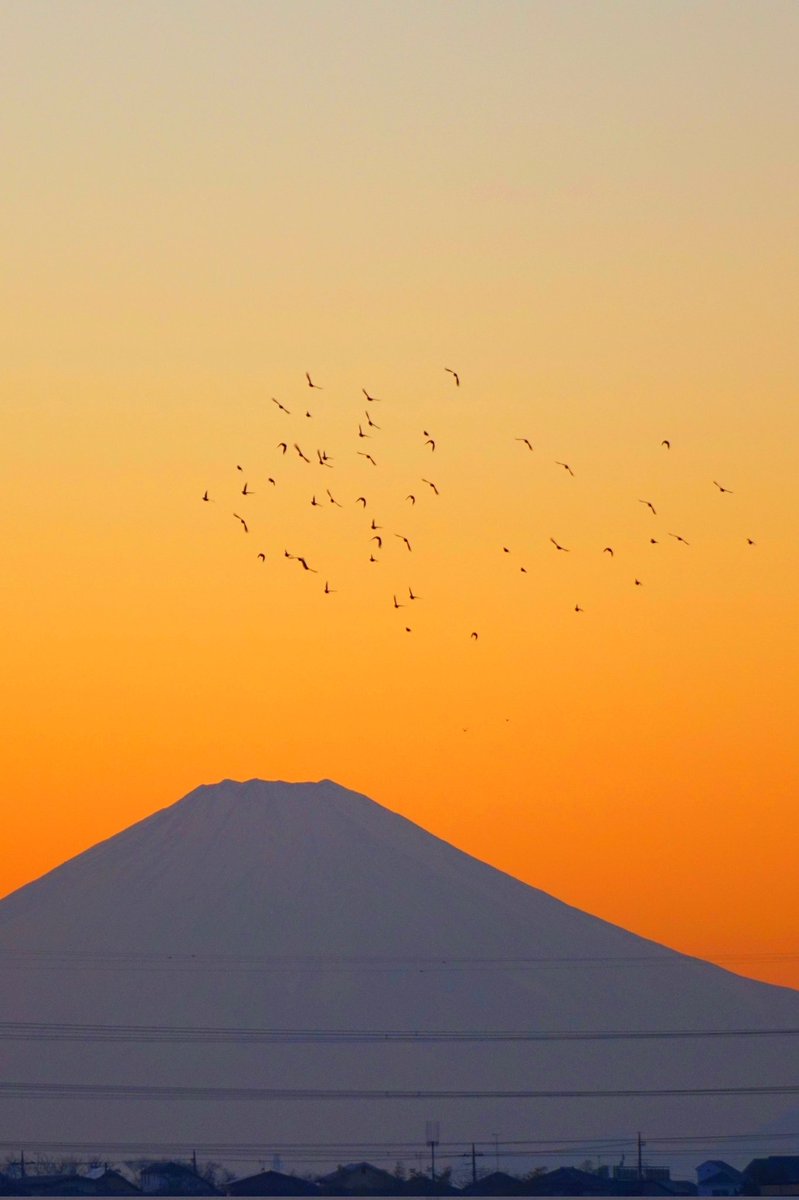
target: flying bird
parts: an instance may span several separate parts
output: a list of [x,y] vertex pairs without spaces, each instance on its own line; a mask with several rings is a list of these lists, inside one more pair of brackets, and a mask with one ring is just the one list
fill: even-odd
[[332,469],[332,460],[325,451],[318,450],[316,451],[318,459],[320,465]]
[[678,534],[670,533],[668,535],[673,537],[680,542],[688,546],[689,544],[684,537]]
[[326,581],[324,591],[325,594],[333,594],[336,590],[330,588],[328,581]]
[[380,549],[382,548],[382,538],[379,534],[375,534],[368,540],[377,541],[377,548]]
[[399,603],[395,594],[393,597],[393,605],[395,609],[398,609],[406,606]]
[[746,541],[748,545],[752,546],[756,545],[755,541],[750,537],[746,537]]
[[502,548],[504,553],[508,554],[510,553],[510,549],[508,547],[504,546]]
[[574,473],[572,469],[569,464],[556,460],[555,461],[555,465],[561,465],[573,478]]
[[428,438],[424,444],[431,446],[432,451],[435,451],[436,447],[436,443],[432,438]]
[[310,461],[305,455],[297,443],[293,443],[293,447],[297,452],[300,458],[307,463],[310,463]]
[[364,433],[361,426],[359,423],[358,428],[358,434],[359,438],[367,438],[371,435]]
[[529,451],[533,451],[534,448],[528,438],[524,437],[516,437],[515,440],[526,445]]
[[265,562],[266,558],[266,556],[264,552],[260,552],[257,556],[257,557],[260,561]]
[[723,486],[719,483],[713,479],[713,482],[722,494],[733,494],[732,490],[727,488]]
[[636,578],[634,581],[634,585],[639,587],[642,586],[642,582],[640,580]]
[[378,560],[374,555],[370,553],[369,563],[376,563],[379,561]]
[[366,398],[368,402],[380,402],[379,398],[374,397],[368,393],[368,392],[365,388],[361,388],[362,392]]
[[578,604],[576,604],[574,609],[575,613],[581,613],[584,611],[582,607]]
[[550,541],[555,547],[559,551],[569,552],[569,549],[559,544],[554,538],[550,537]]
[[416,503],[416,499],[415,495],[411,494],[407,495],[405,499],[411,501],[412,505]]
[[328,497],[331,503],[339,507],[343,507],[332,495],[329,489],[325,489]]
[[[286,442],[278,443],[277,448],[281,449],[282,453],[285,455],[288,447]],[[237,468],[240,469],[242,468]]]
[[671,447],[671,442],[667,439],[663,439],[661,442],[661,446],[665,446],[668,449],[672,448]]
[[654,545],[658,544],[658,540],[652,537],[649,540],[650,544]]
[[276,482],[274,478],[269,476],[267,481],[271,484],[271,485],[276,486]]
[[313,573],[317,573],[314,569],[309,567],[305,558],[301,556],[294,556],[296,561],[300,562],[304,570]]
[[434,482],[430,481],[426,479],[422,478],[421,481],[431,487],[435,494],[439,496],[439,492]]
[[411,551],[412,549],[411,544],[408,538],[403,535],[395,534],[395,536],[404,542],[408,550]]
[[472,631],[469,637],[473,640],[478,640],[478,634],[476,631]]
[[608,546],[607,546],[603,549],[603,553],[608,553],[612,557],[614,556],[614,552],[612,547]]
[[213,502],[209,496],[207,489],[203,494],[202,499],[205,502]]
[[278,400],[274,397],[272,397],[272,402],[277,405],[279,409],[285,413],[290,415],[290,411]]
[[321,506],[319,500],[318,502],[314,494],[311,501],[311,506]]
[[412,588],[409,587],[408,592],[409,590],[409,598],[412,602],[420,597],[413,592]]
[[359,496],[355,502],[357,503],[361,503],[364,508],[366,507],[367,503],[365,496]]
[[639,499],[639,502],[647,506],[651,511],[653,515],[657,515],[656,511],[653,504],[649,500]]
[[379,430],[382,428],[374,422],[371,418],[367,410],[365,410],[365,418],[368,425],[372,428]]
[[456,386],[459,387],[460,385],[460,381],[459,376],[457,372],[449,368],[445,368],[445,371],[451,374],[454,378]]
[[243,467],[241,465],[237,464],[236,469],[239,471],[243,471]]
[[383,528],[383,527],[377,524],[375,519],[373,516],[370,527],[373,531],[376,531]]
[[243,488],[242,487],[241,493],[244,497],[252,494],[255,494],[248,489],[248,484],[246,481]]
[[306,370],[305,375],[309,388],[319,390],[323,390],[320,386],[313,383],[310,374]]
[[310,411],[306,410],[305,415],[306,418],[312,418],[313,414]]
[[357,453],[362,456],[369,460],[370,463],[375,466],[377,465],[375,460],[369,453],[358,451]]
[[243,527],[245,533],[248,533],[249,531],[246,521],[242,517],[235,513],[233,513],[234,517],[239,520]]

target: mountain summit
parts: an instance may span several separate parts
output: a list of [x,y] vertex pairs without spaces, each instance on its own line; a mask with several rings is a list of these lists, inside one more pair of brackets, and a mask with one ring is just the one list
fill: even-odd
[[[9,1137],[124,1141],[249,1142],[280,1148],[292,1143],[420,1140],[426,1118],[440,1118],[447,1139],[478,1140],[499,1129],[504,1137],[595,1137],[644,1127],[654,1134],[748,1131],[789,1107],[789,1097],[738,1094],[741,1087],[787,1085],[792,1038],[742,1036],[741,1030],[799,1027],[799,994],[741,978],[590,916],[465,854],[369,799],[332,783],[227,782],[204,786],[0,901],[0,1021],[95,1025],[105,1040],[7,1042],[5,1078],[32,1085],[93,1084],[98,1096],[75,1093],[70,1100],[0,1096],[0,1117]],[[438,1092],[437,1098],[399,1099],[230,1097],[224,1105],[205,1088]],[[648,1092],[665,1089],[730,1089],[713,1095],[523,1098],[469,1097],[469,1091]],[[546,1041],[392,1042],[396,1033],[434,1030],[445,1034],[529,1032],[561,1035]],[[578,1038],[575,1034],[710,1031],[712,1038]],[[131,1093],[103,1099],[107,1087],[201,1088],[195,1095]],[[296,1045],[252,1040],[255,1030],[298,1031]],[[319,1037],[320,1031],[385,1035],[378,1044]],[[182,1041],[176,1030],[222,1030],[227,1039]],[[147,1026],[150,1034],[135,1031],[120,1041],[120,1025]]]

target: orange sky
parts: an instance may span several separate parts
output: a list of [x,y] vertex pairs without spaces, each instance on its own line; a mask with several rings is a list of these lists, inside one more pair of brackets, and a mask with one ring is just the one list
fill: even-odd
[[[8,4],[13,49],[3,156],[15,164],[0,302],[4,329],[0,515],[6,568],[0,601],[7,646],[2,708],[6,848],[0,891],[6,892],[202,783],[225,777],[332,778],[402,812],[451,842],[575,904],[675,947],[799,987],[798,895],[785,852],[795,832],[797,691],[796,312],[796,7],[790,4],[482,3],[100,5]],[[276,449],[282,439],[333,455],[332,471]],[[385,528],[379,563],[368,563],[372,516]],[[366,408],[382,429],[358,439]],[[317,576],[282,557],[304,553]]]

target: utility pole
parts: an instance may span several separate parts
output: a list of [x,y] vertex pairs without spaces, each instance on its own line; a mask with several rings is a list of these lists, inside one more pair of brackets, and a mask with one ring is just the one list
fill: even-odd
[[435,1148],[439,1141],[440,1137],[440,1125],[438,1121],[428,1121],[426,1124],[426,1139],[431,1151],[431,1179],[434,1184],[436,1177],[435,1170]]
[[645,1144],[639,1130],[637,1137],[637,1158],[638,1180],[640,1183],[643,1179],[643,1170],[642,1149]]
[[495,1154],[495,1169],[498,1174],[499,1170],[499,1152],[498,1133],[495,1132],[493,1135],[494,1140]]

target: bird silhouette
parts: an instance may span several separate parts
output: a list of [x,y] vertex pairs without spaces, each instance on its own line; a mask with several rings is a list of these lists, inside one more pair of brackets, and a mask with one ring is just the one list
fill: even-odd
[[396,593],[393,597],[393,605],[395,609],[398,609],[405,606],[405,605],[398,603]]
[[412,601],[416,600],[420,598],[418,595],[413,592],[412,588],[409,587],[408,592],[409,590],[409,599]]
[[296,442],[293,443],[293,447],[297,452],[300,458],[306,463],[310,463],[310,461],[305,455],[299,446]]
[[375,534],[368,540],[377,541],[377,548],[380,549],[382,548],[382,538],[379,534]]
[[318,573],[317,571],[309,566],[305,558],[301,556],[294,556],[296,560],[301,564],[304,570],[313,573]]
[[364,508],[366,507],[367,503],[365,496],[360,496],[356,499],[355,503],[361,503]]
[[202,499],[205,502],[213,502],[209,496],[207,489],[203,494]]
[[248,526],[246,522],[242,517],[235,513],[233,513],[234,517],[239,520],[243,527],[245,533],[249,532]]
[[478,640],[478,634],[476,631],[472,631],[469,637],[473,640]]
[[411,551],[412,549],[411,544],[409,540],[405,535],[395,534],[395,536],[404,542],[408,550]]
[[665,446],[668,449],[672,448],[671,447],[671,442],[667,439],[663,439],[661,442],[661,446]]
[[367,410],[365,410],[364,414],[368,425],[372,428],[379,430],[382,428],[374,422],[371,418]]
[[279,409],[285,413],[290,415],[290,411],[278,400],[274,397],[271,397],[272,401]]
[[331,589],[327,580],[325,583],[324,593],[329,595],[334,593],[336,589]]
[[359,438],[367,438],[371,436],[365,433],[362,429],[361,425],[359,423],[358,428],[358,434]]
[[459,387],[460,385],[460,381],[459,376],[457,372],[449,368],[445,368],[445,371],[451,374],[454,378],[456,386]]
[[550,541],[555,547],[559,551],[569,552],[569,548],[567,548],[559,544],[554,538],[550,537]]
[[286,442],[278,443],[277,448],[281,450],[285,456],[288,447]]
[[365,388],[361,388],[362,392],[366,398],[368,402],[380,402],[379,398],[377,398],[369,394]]
[[371,454],[364,452],[358,451],[357,453],[362,456],[366,458],[373,466],[377,465],[374,459]]
[[580,613],[584,612],[584,609],[578,604],[576,604],[574,609],[575,613]]
[[439,491],[435,483],[424,478],[420,481],[430,486],[429,487],[433,490],[436,495],[439,495]]
[[572,469],[569,464],[561,461],[555,460],[555,465],[561,465],[573,478],[574,474]]
[[428,438],[424,444],[426,445],[430,445],[433,452],[434,452],[436,448],[436,444],[433,438]]
[[408,494],[405,499],[410,501],[413,506],[416,502],[416,498],[415,495],[411,494]]
[[332,460],[325,451],[317,449],[317,454],[319,465],[332,469]]
[[603,549],[603,553],[608,553],[612,557],[614,556],[614,552],[612,547],[608,546],[607,546]]
[[266,558],[266,556],[264,552],[260,552],[257,556],[257,558],[261,561],[265,562]]
[[533,451],[534,448],[528,438],[524,437],[516,437],[515,440],[526,445],[529,451]]
[[248,489],[248,484],[246,481],[240,493],[244,496],[250,495],[254,493]]
[[713,482],[722,494],[734,494],[731,489],[727,488],[723,486],[719,483],[713,479]]
[[319,500],[318,502],[314,494],[311,501],[311,506],[321,506]]
[[377,523],[374,516],[371,521],[370,528],[374,531],[384,528]]
[[329,489],[325,489],[328,497],[331,503],[339,507],[343,507],[332,495]]
[[656,510],[654,506],[651,501],[643,499],[639,499],[639,502],[647,506],[651,511],[653,515],[657,515]]
[[746,537],[746,541],[748,545],[752,546],[756,545],[755,541],[750,537]]
[[323,390],[320,386],[315,384],[312,380],[310,374],[306,370],[305,375],[309,388],[319,390]]
[[635,578],[634,583],[634,585],[639,587],[642,586],[642,582],[639,579]]
[[669,533],[669,536],[673,537],[679,542],[683,543],[687,546],[690,545],[684,537],[678,534],[673,533]]

